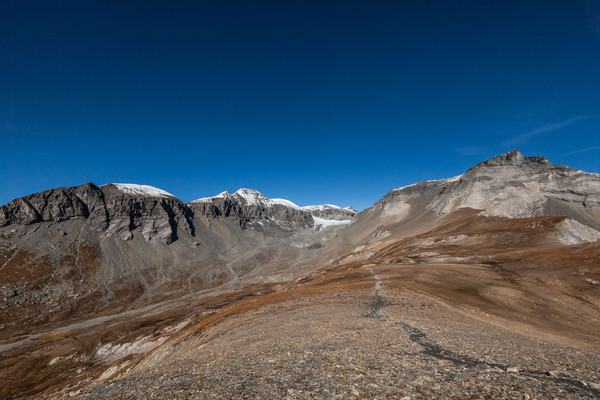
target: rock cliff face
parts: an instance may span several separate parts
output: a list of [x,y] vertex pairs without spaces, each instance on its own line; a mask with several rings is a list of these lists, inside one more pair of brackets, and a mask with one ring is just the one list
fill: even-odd
[[84,202],[80,199],[70,190],[63,187],[42,192],[17,199],[0,208],[0,225],[5,226],[11,224],[25,225],[45,221],[61,221],[78,217],[88,217],[89,211]]
[[109,216],[108,224],[104,233],[107,237],[118,236],[125,240],[132,239],[134,231],[139,231],[147,241],[159,241],[169,244],[177,239],[177,233],[180,229],[194,236],[193,212],[182,202],[173,196],[158,196],[154,193],[140,193],[125,191],[113,184],[109,184],[102,187],[105,197],[106,208]]
[[[125,190],[113,183],[99,187],[91,183],[82,185],[70,188],[58,188],[34,194],[17,199],[0,208],[0,226],[15,225],[28,225],[44,222],[60,222],[75,219],[86,219],[92,229],[106,237],[117,236],[124,240],[130,240],[135,232],[139,232],[147,241],[161,241],[168,244],[177,239],[177,230],[182,229],[193,235],[194,230],[192,221],[193,213],[178,199],[172,196],[164,196],[158,197],[141,192],[137,193]],[[129,189],[142,185],[128,185]]]

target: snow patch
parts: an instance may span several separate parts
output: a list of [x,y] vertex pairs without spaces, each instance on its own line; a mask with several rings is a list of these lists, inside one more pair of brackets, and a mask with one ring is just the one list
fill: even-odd
[[433,180],[427,180],[418,182],[405,186],[393,189],[392,191],[400,191],[407,188],[413,187],[419,184],[424,183],[452,183],[457,181],[465,174],[461,174],[453,177],[441,179]]
[[[121,192],[135,196],[158,197],[171,197],[175,198],[177,197],[161,189],[152,186],[146,185],[131,184],[119,183],[112,183],[112,185],[116,187]],[[102,186],[107,186],[106,184]]]
[[191,201],[192,203],[199,202],[211,202],[213,199],[218,198],[229,198],[231,197],[229,192],[228,191],[224,191],[215,196],[211,197],[206,197]]
[[267,199],[268,201],[271,205],[276,204],[282,205],[290,208],[299,209],[303,209],[297,205],[289,200],[276,198],[277,199]]
[[313,216],[313,218],[315,225],[314,229],[318,231],[326,228],[332,226],[337,226],[350,224],[353,220],[331,220],[320,218],[319,217]]

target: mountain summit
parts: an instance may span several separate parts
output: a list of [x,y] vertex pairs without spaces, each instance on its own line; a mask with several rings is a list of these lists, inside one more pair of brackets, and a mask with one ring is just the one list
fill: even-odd
[[375,208],[382,208],[385,214],[397,222],[427,211],[439,215],[445,215],[462,208],[478,209],[482,215],[515,218],[524,218],[542,216],[565,216],[596,230],[600,230],[600,175],[577,170],[566,166],[551,164],[543,157],[524,157],[517,149],[480,163],[471,168],[462,175],[452,178],[420,182],[409,186],[395,189],[376,204]]
[[474,167],[475,168],[482,166],[486,166],[490,167],[493,166],[520,165],[536,163],[539,164],[548,164],[548,160],[544,157],[536,156],[538,157],[525,157],[519,150],[513,150],[506,153],[499,155],[487,160],[482,162]]
[[202,198],[186,204],[173,195],[161,189],[146,185],[112,183],[100,186],[89,183],[84,185],[74,187],[53,189],[16,199],[0,208],[0,226],[15,225],[28,225],[45,222],[58,222],[76,219],[88,219],[93,230],[99,232],[105,237],[118,236],[125,240],[131,240],[137,231],[148,241],[159,240],[167,244],[176,240],[178,236],[177,230],[182,229],[193,235],[194,229],[193,215],[209,218],[236,218],[243,228],[250,222],[268,221],[286,229],[315,227],[313,214],[318,218],[349,222],[357,212],[351,208],[345,208],[329,205],[300,207],[286,199],[269,199],[257,191],[249,189],[240,189],[234,193],[224,192],[214,197]]

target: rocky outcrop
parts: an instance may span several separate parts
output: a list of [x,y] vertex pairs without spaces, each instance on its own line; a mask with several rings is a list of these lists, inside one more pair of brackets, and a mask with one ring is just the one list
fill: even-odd
[[87,218],[93,230],[97,231],[101,231],[107,228],[111,218],[111,214],[106,206],[105,195],[103,190],[92,183],[87,183],[82,185],[71,188],[70,189],[77,197],[83,201],[87,208]]
[[4,226],[12,224],[25,225],[39,222],[43,220],[40,214],[30,203],[27,198],[20,198],[14,200],[0,208],[0,226]]
[[519,152],[515,150],[481,163],[467,171],[460,179],[447,185],[443,190],[430,204],[429,208],[439,214],[446,214],[456,209],[468,207],[481,210],[484,215],[517,218],[533,217],[546,215],[551,216],[566,216],[595,229],[600,229],[600,175],[586,172],[560,165],[550,164],[544,157],[525,157]]
[[109,222],[105,232],[108,237],[117,235],[126,240],[132,237],[134,231],[139,231],[147,241],[154,241],[158,240],[168,244],[176,240],[178,229],[182,229],[194,236],[193,213],[185,204],[175,197],[165,197],[145,196],[122,191],[113,184],[102,186],[105,197],[106,210],[109,216]]
[[600,175],[577,170],[566,166],[552,164],[544,157],[525,157],[517,149],[480,163],[468,170],[465,174],[452,178],[420,182],[415,184],[393,190],[372,208],[382,210],[382,215],[399,221],[422,212],[432,212],[439,217],[461,208],[469,208],[480,210],[482,215],[515,218],[524,218],[542,216],[565,216],[596,230],[600,230]]
[[5,226],[13,223],[25,225],[45,221],[61,221],[78,217],[87,217],[89,213],[86,204],[68,189],[62,187],[55,189],[49,190],[16,199],[2,207],[2,211],[0,214],[0,226]]
[[125,240],[131,239],[135,232],[139,232],[148,242],[158,240],[168,244],[177,239],[177,229],[183,229],[193,235],[194,229],[192,221],[193,213],[185,204],[175,197],[158,197],[135,194],[119,189],[114,183],[99,187],[91,183],[82,185],[70,188],[58,188],[34,194],[17,199],[0,208],[0,227],[12,224],[27,225],[43,222],[59,222],[78,218],[87,219],[92,229],[105,237],[118,236]]
[[522,153],[517,150],[513,150],[506,153],[497,156],[482,162],[471,168],[469,171],[480,168],[485,167],[507,166],[510,165],[515,166],[529,164],[549,164],[548,160],[544,157],[525,157]]

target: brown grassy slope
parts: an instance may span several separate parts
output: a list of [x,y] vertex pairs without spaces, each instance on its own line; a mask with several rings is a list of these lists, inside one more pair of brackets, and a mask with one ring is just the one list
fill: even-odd
[[564,217],[547,217],[516,219],[479,216],[467,209],[446,217],[439,226],[424,234],[397,242],[381,250],[371,260],[393,283],[427,293],[466,310],[472,310],[490,318],[513,324],[515,329],[558,337],[587,346],[600,348],[600,242],[572,245],[562,245],[552,237],[556,226]]

